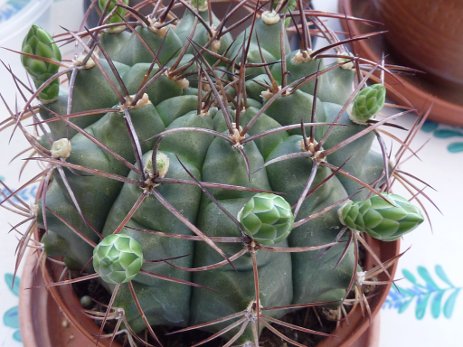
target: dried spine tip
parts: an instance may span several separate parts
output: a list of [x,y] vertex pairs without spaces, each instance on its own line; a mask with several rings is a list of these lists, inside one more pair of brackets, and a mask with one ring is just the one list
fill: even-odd
[[184,90],[188,88],[190,84],[189,80],[185,78],[180,78],[182,79],[176,79],[174,80],[179,88],[182,90]]
[[232,124],[233,132],[234,133],[230,134],[230,138],[231,138],[234,144],[233,146],[236,147],[240,147],[242,146],[241,143],[244,138],[244,137],[241,133],[243,129],[242,129],[241,125],[239,128],[237,128],[236,123],[230,123]]
[[173,75],[168,69],[165,73],[166,76],[172,81],[177,84],[178,87],[182,90],[189,88],[190,84],[189,80],[186,78],[185,78]]
[[165,177],[167,173],[169,168],[170,160],[168,156],[164,153],[159,151],[156,154],[156,173],[154,172],[153,163],[151,157],[148,159],[145,165],[144,170],[146,174],[152,178],[156,176],[161,178]]
[[322,148],[318,148],[318,142],[314,140],[316,139],[311,138],[311,139],[304,140],[306,139],[301,139],[300,144],[301,151],[310,153],[312,159],[318,161],[318,162],[327,160],[326,159]]
[[275,91],[273,91],[270,89],[265,90],[261,92],[260,97],[264,100],[262,101],[267,101],[271,98],[277,93],[281,90],[281,86],[278,86],[278,89]]
[[203,102],[202,103],[200,110],[198,114],[198,116],[203,117],[211,117],[212,115],[211,111],[215,109],[216,108],[211,108],[210,106]]
[[313,58],[311,55],[313,51],[314,50],[308,49],[306,50],[300,50],[292,57],[291,62],[296,65],[309,62],[313,60]]
[[59,158],[66,159],[71,155],[72,147],[71,141],[67,138],[61,138],[61,139],[54,141],[51,147],[51,154],[53,158]]
[[93,255],[93,265],[94,269],[100,276],[103,281],[112,284],[120,284],[128,282],[137,276],[141,269],[143,264],[143,253],[141,244],[131,236],[120,234],[112,234],[107,236],[94,248]]
[[82,67],[87,70],[91,69],[96,66],[96,64],[94,60],[90,57],[87,59],[86,60],[87,55],[86,54],[82,54],[73,60],[73,65],[77,67]]
[[141,108],[147,105],[151,104],[151,102],[147,93],[144,93],[141,98],[137,101],[135,105],[133,105],[133,101],[136,95],[127,96],[125,99],[126,100],[125,104],[121,107],[122,110],[127,109],[134,109]]
[[262,13],[262,17],[261,17],[263,22],[268,25],[273,25],[279,23],[280,19],[280,14],[273,10],[271,11],[265,11]]

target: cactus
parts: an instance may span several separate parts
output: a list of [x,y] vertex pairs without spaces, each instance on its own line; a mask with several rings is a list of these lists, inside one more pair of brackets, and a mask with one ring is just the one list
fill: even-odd
[[[384,105],[385,89],[381,84],[367,86],[361,77],[376,66],[361,65],[331,33],[319,28],[331,43],[332,52],[342,57],[333,62],[311,47],[306,25],[299,29],[300,47],[289,47],[289,12],[301,13],[302,1],[277,2],[256,6],[242,1],[232,10],[247,10],[239,37],[231,38],[229,14],[218,20],[206,0],[153,2],[142,15],[140,7],[126,7],[126,1],[96,1],[105,17],[97,29],[67,36],[87,42],[82,51],[63,71],[68,83],[60,86],[55,76],[60,58],[58,46],[44,30],[33,25],[23,44],[23,64],[39,89],[46,84],[35,107],[24,111],[39,121],[43,134],[38,141],[20,121],[20,127],[35,149],[34,159],[48,164],[43,173],[43,184],[34,221],[43,231],[41,242],[46,257],[63,261],[75,282],[95,279],[112,296],[109,307],[93,307],[105,313],[116,307],[123,309],[127,345],[187,345],[180,333],[198,329],[208,336],[199,345],[211,339],[218,345],[261,346],[261,335],[273,331],[301,306],[339,307],[345,303],[361,265],[358,261],[359,244],[365,243],[362,231],[380,240],[393,241],[423,221],[420,211],[404,198],[390,194],[391,178],[401,175],[391,163],[383,141],[379,141],[382,152],[372,148],[376,138],[382,139],[378,129],[398,115],[373,119]],[[275,335],[287,343],[306,343],[303,337]],[[307,332],[296,323],[285,327]],[[166,336],[158,331],[177,332]],[[92,305],[85,295],[86,308]]]

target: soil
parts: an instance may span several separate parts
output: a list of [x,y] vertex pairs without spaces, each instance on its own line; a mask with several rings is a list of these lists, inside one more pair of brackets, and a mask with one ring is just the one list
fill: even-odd
[[[320,308],[308,308],[306,309],[300,309],[290,313],[281,318],[282,321],[314,330],[325,333],[330,333],[334,331],[336,327],[336,321],[327,319],[327,314],[326,309]],[[174,329],[160,326],[155,329],[158,336],[165,347],[184,347],[208,338],[211,334],[197,330],[193,332],[188,332],[177,335],[172,335],[166,338],[166,334],[173,331]],[[110,299],[110,295],[96,280],[72,285],[78,297],[90,296],[93,300],[92,310],[105,312],[105,307],[101,303],[107,303]],[[307,346],[317,345],[324,337],[300,332],[290,328],[279,326],[278,329],[281,333],[293,340]],[[260,341],[264,347],[281,347],[287,345],[285,341],[266,329],[262,332]],[[208,347],[222,347],[227,341],[219,338],[201,346]],[[119,336],[115,339],[124,347],[130,347],[124,336]],[[114,322],[108,321],[105,329],[107,333],[111,333],[115,327]],[[154,343],[146,333],[140,335],[149,343]]]
[[[320,332],[327,333],[331,333],[336,329],[337,323],[331,316],[335,311],[320,307],[313,308],[299,309],[289,313],[281,318],[282,321],[295,325],[300,326]],[[72,285],[78,297],[88,296],[92,298],[93,304],[89,307],[85,307],[96,311],[105,312],[105,307],[102,303],[106,303],[110,301],[110,296],[106,290],[96,280],[92,280]],[[209,337],[210,333],[197,330],[167,337],[165,335],[175,329],[160,326],[155,329],[158,336],[165,347],[184,347],[201,341]],[[285,336],[306,346],[313,346],[320,342],[324,337],[319,335],[309,334],[290,328],[278,326],[278,330]],[[287,346],[286,341],[266,329],[261,333],[261,340],[262,346],[269,347],[278,347]],[[210,347],[221,347],[227,342],[219,338],[212,341],[201,346]],[[125,336],[120,335],[115,339],[124,347],[130,346]],[[105,332],[111,333],[115,327],[114,321],[107,321]],[[154,343],[146,332],[140,336],[150,343]]]

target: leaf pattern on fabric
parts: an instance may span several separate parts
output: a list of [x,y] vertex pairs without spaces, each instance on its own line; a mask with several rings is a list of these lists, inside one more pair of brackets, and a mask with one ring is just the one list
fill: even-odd
[[461,138],[462,141],[452,142],[446,146],[449,153],[462,153],[463,151],[463,128],[459,127],[451,127],[447,126],[442,128],[440,124],[430,121],[426,121],[423,125],[421,131],[428,133],[432,133],[433,137],[440,139],[446,139]]
[[[6,326],[15,330],[12,335],[13,339],[18,342],[22,341],[19,328],[20,328],[19,319],[19,311],[18,306],[14,306],[7,310],[3,315],[3,324]],[[20,279],[16,276],[10,273],[6,273],[4,276],[4,281],[7,287],[11,292],[14,296],[18,297],[20,288]]]
[[422,266],[417,267],[416,275],[405,269],[402,272],[404,280],[399,283],[408,282],[410,286],[398,285],[392,288],[384,305],[383,308],[388,309],[395,309],[400,315],[413,306],[412,303],[415,302],[415,317],[419,320],[423,319],[427,313],[431,314],[432,318],[437,319],[443,317],[450,319],[454,313],[457,301],[462,288],[455,286],[449,278],[441,265],[436,265],[434,269],[434,274],[431,274],[428,269]]
[[0,23],[6,21],[24,8],[31,0],[8,0],[7,2],[3,4],[4,5],[0,7]]

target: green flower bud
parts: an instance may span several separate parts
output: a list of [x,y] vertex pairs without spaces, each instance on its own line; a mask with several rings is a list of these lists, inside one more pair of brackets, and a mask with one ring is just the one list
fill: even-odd
[[272,245],[280,242],[286,238],[292,229],[294,218],[292,213],[290,204],[283,198],[275,194],[267,193],[258,193],[249,200],[238,213],[238,219],[245,229],[246,234],[253,238],[256,241],[264,245]]
[[111,234],[103,239],[95,248],[93,252],[93,266],[95,270],[105,282],[113,284],[120,284],[125,283],[135,278],[142,268],[143,262],[143,254],[141,244],[130,236],[122,234]]
[[[36,25],[32,25],[22,44],[22,52],[30,54],[47,59],[51,59],[60,62],[61,60],[61,54],[57,45],[53,41],[53,37],[44,30]],[[22,55],[21,60],[24,67],[31,76],[37,88],[59,71],[59,64],[54,63],[38,58],[31,57],[26,55]],[[40,99],[46,101],[52,101],[58,96],[59,90],[59,80],[55,80],[48,86],[47,86],[39,96]]]
[[383,108],[385,101],[386,91],[385,87],[381,84],[376,84],[363,88],[359,93],[354,100],[352,110],[350,116],[351,121],[358,124],[364,124],[371,118],[375,115]]
[[367,233],[374,238],[384,241],[393,241],[414,229],[424,221],[423,215],[419,209],[401,196],[394,194],[383,194],[391,203],[387,202],[377,194],[366,200],[354,202],[351,201],[342,206],[338,211],[340,222],[344,225],[355,230]]
[[[116,6],[118,0],[98,0],[98,5],[101,11],[104,11],[108,2],[110,2],[107,9],[105,13],[107,14],[111,13],[111,15],[106,22],[106,24],[119,23],[123,22],[123,18],[127,11],[123,8],[119,6],[114,10]],[[119,32],[124,30],[126,26],[120,26],[113,28],[107,30],[110,32]],[[122,4],[128,5],[130,0],[121,0]]]

